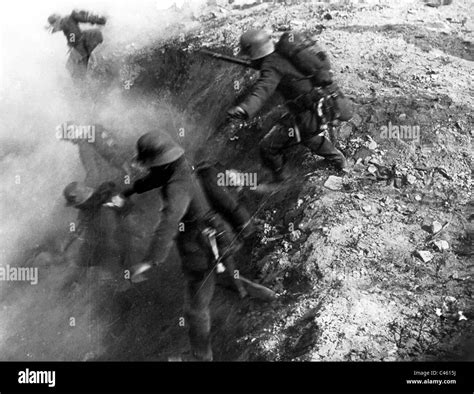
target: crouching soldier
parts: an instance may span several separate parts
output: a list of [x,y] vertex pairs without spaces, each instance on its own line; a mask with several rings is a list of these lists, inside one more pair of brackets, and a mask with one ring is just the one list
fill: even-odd
[[[285,180],[283,150],[296,144],[303,144],[316,154],[323,157],[340,170],[346,166],[345,156],[331,144],[322,134],[324,123],[338,119],[342,121],[349,120],[352,116],[351,104],[343,95],[332,80],[328,59],[323,50],[315,50],[319,53],[309,53],[305,44],[300,48],[293,44],[292,36],[286,33],[276,47],[269,34],[259,30],[250,30],[242,35],[240,41],[242,53],[251,59],[253,67],[260,71],[260,76],[247,97],[239,104],[227,111],[231,119],[244,120],[253,118],[275,91],[280,92],[286,101],[288,110],[264,137],[260,144],[260,151],[263,164],[270,170],[273,176],[272,182],[278,183]],[[308,76],[305,69],[311,69],[312,62],[317,64],[312,69],[313,75]]]
[[210,303],[212,299],[215,285],[219,243],[219,235],[224,233],[222,223],[211,207],[199,182],[185,158],[183,149],[174,142],[166,133],[157,131],[143,135],[137,142],[137,161],[149,169],[145,177],[134,182],[133,186],[111,199],[118,207],[122,206],[127,198],[136,193],[143,193],[160,187],[163,201],[162,215],[153,235],[148,249],[141,263],[132,267],[132,282],[143,279],[143,274],[154,265],[160,265],[166,260],[176,238],[186,282],[185,317],[188,325],[191,350],[191,356],[185,355],[179,359],[202,361],[212,361]]
[[[71,273],[71,277],[66,286],[73,284],[89,267],[100,267],[105,279],[112,279],[119,284],[123,278],[123,270],[129,266],[130,238],[130,232],[126,224],[126,216],[130,208],[129,204],[118,210],[116,207],[112,208],[105,205],[119,191],[113,182],[104,182],[95,190],[80,182],[72,182],[64,189],[63,193],[66,200],[66,205],[78,209],[77,226],[64,247],[64,253],[76,240],[81,240],[76,263],[78,270]],[[126,282],[121,284],[125,286]]]
[[73,79],[83,79],[87,71],[89,60],[95,48],[104,41],[102,33],[99,29],[90,29],[82,31],[79,26],[79,23],[87,23],[99,25],[105,25],[106,21],[104,17],[98,16],[88,12],[75,10],[69,16],[62,16],[58,14],[53,14],[48,17],[49,29],[51,33],[62,31],[66,37],[70,52],[69,58],[67,63],[67,67]]

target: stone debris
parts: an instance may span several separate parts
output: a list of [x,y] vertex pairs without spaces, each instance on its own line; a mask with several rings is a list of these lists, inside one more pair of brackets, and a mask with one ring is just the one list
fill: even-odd
[[433,259],[433,255],[431,252],[427,251],[416,251],[416,255],[424,262],[426,263],[432,260]]
[[374,140],[371,140],[369,144],[368,143],[368,147],[370,150],[374,150],[377,149],[378,145]]
[[370,165],[367,169],[368,172],[372,174],[375,174],[377,171],[377,167],[374,165]]
[[330,190],[334,191],[338,191],[342,189],[343,185],[343,180],[341,177],[333,176],[329,176],[325,183],[324,182],[324,187],[325,187]]
[[434,241],[433,244],[436,250],[441,251],[449,250],[449,244],[447,241],[443,240],[436,240],[438,241]]
[[417,178],[413,175],[409,174],[408,176],[407,174],[407,180],[408,184],[412,184],[411,185],[415,183]]
[[459,321],[468,320],[465,316],[464,317],[463,311],[458,311]]
[[443,227],[441,223],[437,221],[433,221],[431,225],[430,226],[430,232],[433,234],[435,234],[439,232]]

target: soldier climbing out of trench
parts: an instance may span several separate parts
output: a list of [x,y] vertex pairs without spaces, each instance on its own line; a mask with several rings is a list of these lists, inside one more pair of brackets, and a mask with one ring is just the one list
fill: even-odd
[[[146,176],[134,182],[132,187],[113,197],[112,202],[120,208],[129,197],[136,193],[141,194],[159,187],[163,201],[162,215],[153,235],[147,251],[141,263],[132,266],[131,273],[132,283],[147,279],[143,276],[152,266],[161,264],[167,259],[175,239],[177,244],[186,281],[185,308],[185,319],[189,328],[189,335],[192,353],[181,355],[174,360],[183,360],[212,361],[210,303],[213,296],[216,277],[220,261],[227,265],[227,271],[235,272],[232,257],[234,243],[228,232],[224,222],[212,207],[200,182],[184,155],[184,150],[165,133],[158,130],[142,135],[137,142],[137,161],[149,169]],[[235,215],[233,224],[242,231],[250,218],[233,204],[224,202],[219,206],[229,208],[227,215]],[[241,294],[247,292],[259,292],[265,295],[268,301],[276,295],[270,290],[246,280],[239,284]],[[216,199],[224,199],[226,194],[219,194]]]
[[323,157],[338,169],[343,169],[346,165],[346,160],[342,152],[335,148],[331,141],[321,135],[327,125],[337,121],[348,121],[352,116],[352,105],[344,96],[333,80],[327,55],[313,42],[295,33],[284,33],[276,46],[269,34],[261,30],[249,30],[240,37],[241,53],[250,58],[252,66],[260,71],[260,76],[248,95],[242,102],[228,110],[228,115],[232,122],[242,122],[255,116],[275,91],[280,92],[286,101],[287,111],[264,137],[260,143],[260,154],[264,166],[271,170],[272,178],[268,186],[279,183],[287,179],[284,163],[284,150],[297,144],[303,144],[316,154]]
[[52,34],[57,32],[62,31],[66,37],[69,48],[69,55],[67,67],[74,80],[81,80],[85,77],[88,67],[89,61],[94,50],[97,46],[103,42],[103,36],[101,31],[97,28],[93,29],[83,30],[79,27],[79,23],[88,23],[98,25],[105,25],[106,21],[105,17],[95,15],[86,11],[78,11],[74,10],[70,15],[64,16],[57,14],[50,15],[47,20],[49,24],[47,28]]

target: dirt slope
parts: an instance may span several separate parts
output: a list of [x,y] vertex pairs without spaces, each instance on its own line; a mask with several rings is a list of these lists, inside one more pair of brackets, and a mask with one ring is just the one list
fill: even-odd
[[[391,5],[343,6],[301,4],[287,7],[266,3],[253,8],[209,18],[199,30],[135,56],[128,66],[132,71],[135,92],[147,91],[168,99],[180,114],[172,119],[175,130],[184,127],[194,135],[181,141],[191,153],[199,137],[200,142],[222,122],[225,108],[245,93],[255,73],[204,58],[193,50],[204,45],[230,54],[237,43],[239,30],[251,26],[271,28],[278,32],[290,26],[321,32],[320,40],[330,53],[341,89],[357,103],[356,117],[338,130],[341,147],[351,159],[352,169],[342,177],[343,189],[334,192],[323,187],[328,175],[340,175],[320,166],[317,159],[302,149],[295,149],[292,169],[306,180],[267,199],[244,192],[242,198],[254,209],[260,230],[251,248],[251,262],[243,252],[241,270],[280,292],[280,299],[272,306],[239,300],[227,290],[219,290],[213,306],[216,358],[222,360],[406,360],[467,358],[472,346],[472,232],[471,176],[472,164],[472,46],[468,43],[472,21],[461,23],[468,9],[467,1],[436,9],[425,7],[422,2],[406,1]],[[150,349],[145,358],[157,359],[185,344],[185,333],[176,326],[178,302],[171,306],[157,300],[146,306],[139,300],[131,312],[135,326],[124,333],[107,358],[124,357],[123,349],[129,348],[126,358],[137,359],[137,349]],[[220,158],[225,165],[243,170],[260,170],[256,149],[252,149],[269,124],[272,114],[263,110],[260,121],[231,146],[222,138],[213,139],[212,149],[221,149]],[[400,138],[384,138],[381,131],[392,124],[416,133]],[[424,230],[434,220],[447,225],[436,236]],[[433,240],[446,240],[450,249],[441,252],[434,249]],[[415,251],[430,251],[431,260],[423,262]],[[178,284],[179,273],[159,280]],[[159,310],[166,312],[155,322],[149,312]],[[136,330],[137,318],[152,327]],[[235,79],[243,85],[242,89],[231,91]]]
[[[137,51],[132,47],[99,54],[93,77],[99,77],[93,113],[86,116],[100,122],[111,104],[102,93],[119,89],[121,97],[134,108],[124,107],[122,116],[105,125],[118,132],[115,137],[130,148],[139,132],[128,112],[140,115],[144,107],[156,113],[159,121],[149,125],[175,131],[190,158],[209,135],[208,147],[226,167],[261,173],[257,145],[279,110],[268,112],[272,105],[282,103],[277,96],[261,113],[258,121],[242,132],[238,141],[230,144],[221,136],[211,136],[225,118],[225,109],[244,94],[256,76],[254,72],[206,58],[194,49],[204,46],[229,54],[236,48],[240,31],[252,26],[268,28],[277,35],[287,28],[304,29],[317,33],[330,55],[340,87],[356,103],[356,116],[337,130],[340,146],[350,159],[351,169],[342,175],[322,166],[319,160],[300,147],[290,152],[290,166],[297,181],[275,194],[262,198],[245,189],[240,196],[254,213],[259,232],[239,255],[241,271],[279,292],[280,297],[272,306],[248,300],[240,301],[232,291],[219,288],[213,302],[214,344],[216,360],[386,360],[473,359],[473,335],[472,252],[474,203],[472,197],[473,70],[472,25],[468,0],[437,8],[426,7],[420,0],[341,5],[308,2],[292,5],[267,3],[241,10],[211,9],[196,19],[173,27],[177,37]],[[118,296],[114,285],[91,289],[88,283],[79,284],[76,294],[88,294],[94,305],[78,334],[63,326],[71,306],[85,313],[69,293],[66,302],[48,312],[48,323],[37,327],[43,344],[32,351],[25,338],[40,315],[33,302],[25,307],[29,315],[11,336],[17,343],[26,343],[4,357],[8,359],[72,359],[159,360],[186,347],[186,330],[178,324],[182,313],[182,279],[176,253],[147,281]],[[158,217],[159,204],[155,195],[136,201],[136,259],[143,253],[148,235]],[[63,296],[55,280],[65,268],[53,261],[54,251],[50,250],[37,257],[35,264],[49,265],[52,287],[34,290],[51,303]],[[119,174],[92,152],[85,163],[88,184],[95,185]],[[323,186],[330,175],[341,177],[341,190],[330,190]],[[61,341],[48,333],[55,324],[61,327]],[[447,241],[448,250],[437,251],[434,241]],[[396,139],[392,131],[395,125],[408,134]],[[436,220],[443,229],[434,235],[429,228]],[[424,262],[416,251],[431,252]],[[68,346],[83,343],[85,334],[89,346]],[[392,134],[384,135],[389,126]]]

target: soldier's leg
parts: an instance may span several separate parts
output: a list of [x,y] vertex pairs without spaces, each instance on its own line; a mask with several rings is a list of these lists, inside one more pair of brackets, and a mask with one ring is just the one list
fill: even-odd
[[302,141],[302,143],[310,149],[314,153],[318,155],[323,157],[336,167],[336,168],[341,169],[345,168],[347,164],[344,156],[342,152],[335,148],[333,144],[325,137],[322,135],[316,135]]
[[75,48],[71,48],[68,60],[66,66],[71,75],[73,79],[77,81],[81,80],[85,77],[87,70],[87,66],[89,55],[88,57],[87,51],[81,42]]
[[213,296],[215,284],[215,273],[212,271],[193,271],[185,270],[186,284],[185,303],[185,316],[189,329],[189,335],[192,353],[197,360],[204,361],[213,361],[213,356],[211,342],[211,327],[210,304]]
[[[98,45],[103,42],[103,37],[102,32],[98,29],[90,29],[83,32],[83,37],[84,47],[87,53],[87,58],[86,67],[89,66],[89,63],[94,62],[95,58],[92,53]],[[92,57],[92,62],[91,60]]]
[[299,142],[299,136],[297,130],[286,122],[279,122],[267,133],[259,144],[261,157],[263,165],[272,171],[274,179],[274,181],[279,182],[285,180],[284,171],[284,160],[283,151],[290,146]]

